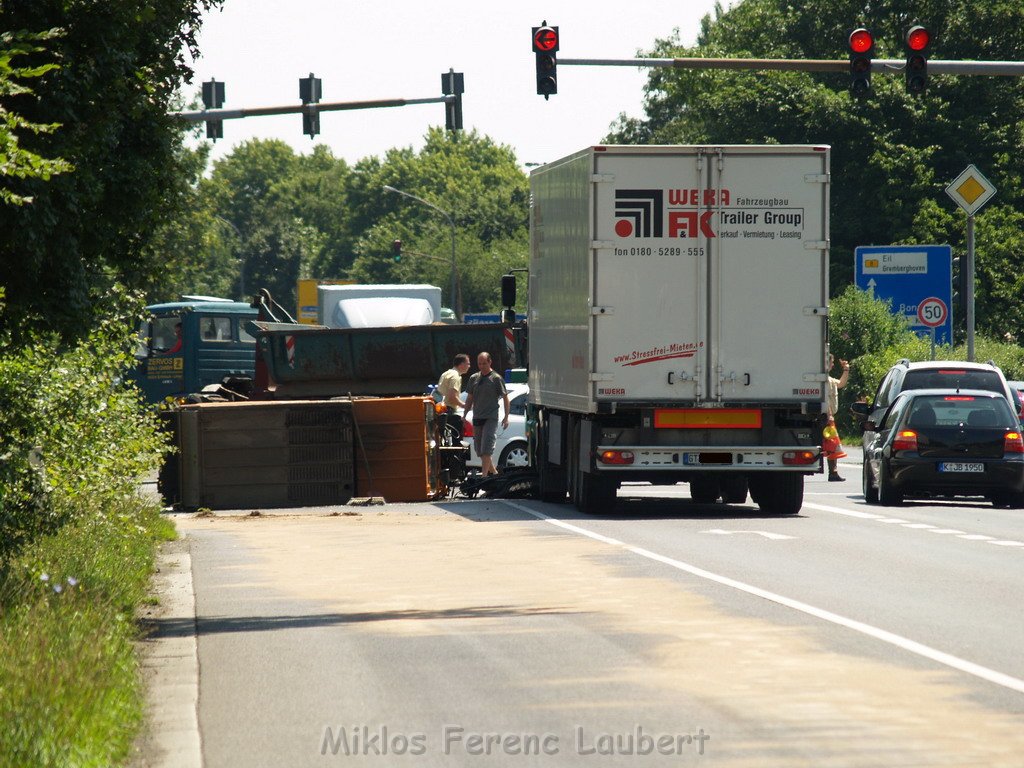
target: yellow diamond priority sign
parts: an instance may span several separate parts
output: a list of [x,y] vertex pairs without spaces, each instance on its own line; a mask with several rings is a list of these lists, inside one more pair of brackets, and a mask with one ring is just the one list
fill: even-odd
[[982,207],[995,193],[996,189],[973,164],[967,167],[944,191],[970,216]]

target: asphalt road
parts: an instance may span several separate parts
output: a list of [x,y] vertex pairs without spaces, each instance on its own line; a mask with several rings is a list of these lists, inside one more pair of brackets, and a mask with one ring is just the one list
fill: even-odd
[[[808,480],[802,514],[784,519],[762,515],[754,505],[695,505],[683,486],[626,486],[613,515],[582,517],[572,507],[531,501],[460,500],[433,504],[175,516],[191,564],[198,671],[197,723],[203,763],[208,766],[391,765],[892,766],[1024,766],[1024,618],[1019,595],[1024,569],[1024,512],[976,504],[906,504],[895,509],[866,505],[860,495],[859,465],[843,464],[844,483]],[[180,638],[193,630],[189,620],[156,619],[156,637]],[[182,765],[153,753],[143,764]]]

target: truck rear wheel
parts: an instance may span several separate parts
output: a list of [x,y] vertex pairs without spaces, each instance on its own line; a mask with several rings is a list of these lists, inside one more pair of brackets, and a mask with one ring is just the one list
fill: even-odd
[[725,503],[740,504],[746,503],[748,494],[748,481],[746,476],[741,475],[729,474],[723,476],[720,481],[722,499]]
[[692,500],[697,503],[704,504],[712,504],[717,502],[721,494],[721,487],[718,478],[710,477],[698,477],[689,481],[690,495]]
[[605,514],[610,512],[614,509],[618,484],[615,480],[591,473],[580,472],[577,477],[578,494],[577,507],[580,511],[586,514]]
[[606,514],[614,508],[618,484],[616,480],[598,474],[580,471],[581,456],[589,453],[589,448],[582,445],[582,428],[580,419],[573,419],[570,426],[570,435],[568,455],[569,467],[569,479],[568,483],[572,500],[579,511],[585,514]]
[[750,495],[756,502],[761,510],[769,514],[784,515],[793,515],[798,513],[802,507],[804,484],[804,478],[802,474],[789,473],[767,473],[749,478]]

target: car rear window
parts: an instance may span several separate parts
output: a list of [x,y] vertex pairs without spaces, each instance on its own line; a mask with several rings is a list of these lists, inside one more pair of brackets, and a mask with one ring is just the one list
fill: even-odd
[[944,426],[952,426],[995,427],[1004,428],[1017,426],[1017,421],[1004,398],[997,398],[951,395],[917,396],[909,409],[907,425],[911,427]]
[[997,372],[981,370],[949,369],[917,370],[907,372],[904,379],[903,390],[928,389],[974,389],[994,392],[1000,394],[1006,394],[1002,379]]

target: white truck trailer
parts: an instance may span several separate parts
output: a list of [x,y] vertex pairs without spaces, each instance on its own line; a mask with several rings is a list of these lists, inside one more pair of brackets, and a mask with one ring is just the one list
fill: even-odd
[[528,289],[530,428],[543,499],[572,501],[585,513],[609,510],[623,481],[688,482],[694,501],[744,503],[748,494],[766,513],[795,514],[802,506],[804,476],[821,470],[821,429],[826,408],[830,151],[828,146],[594,146],[534,170],[531,175],[531,248]]
[[324,285],[317,286],[319,323],[330,328],[343,328],[391,327],[415,325],[428,325],[441,320],[441,291],[440,287],[424,284],[390,284],[384,285],[358,284]]

